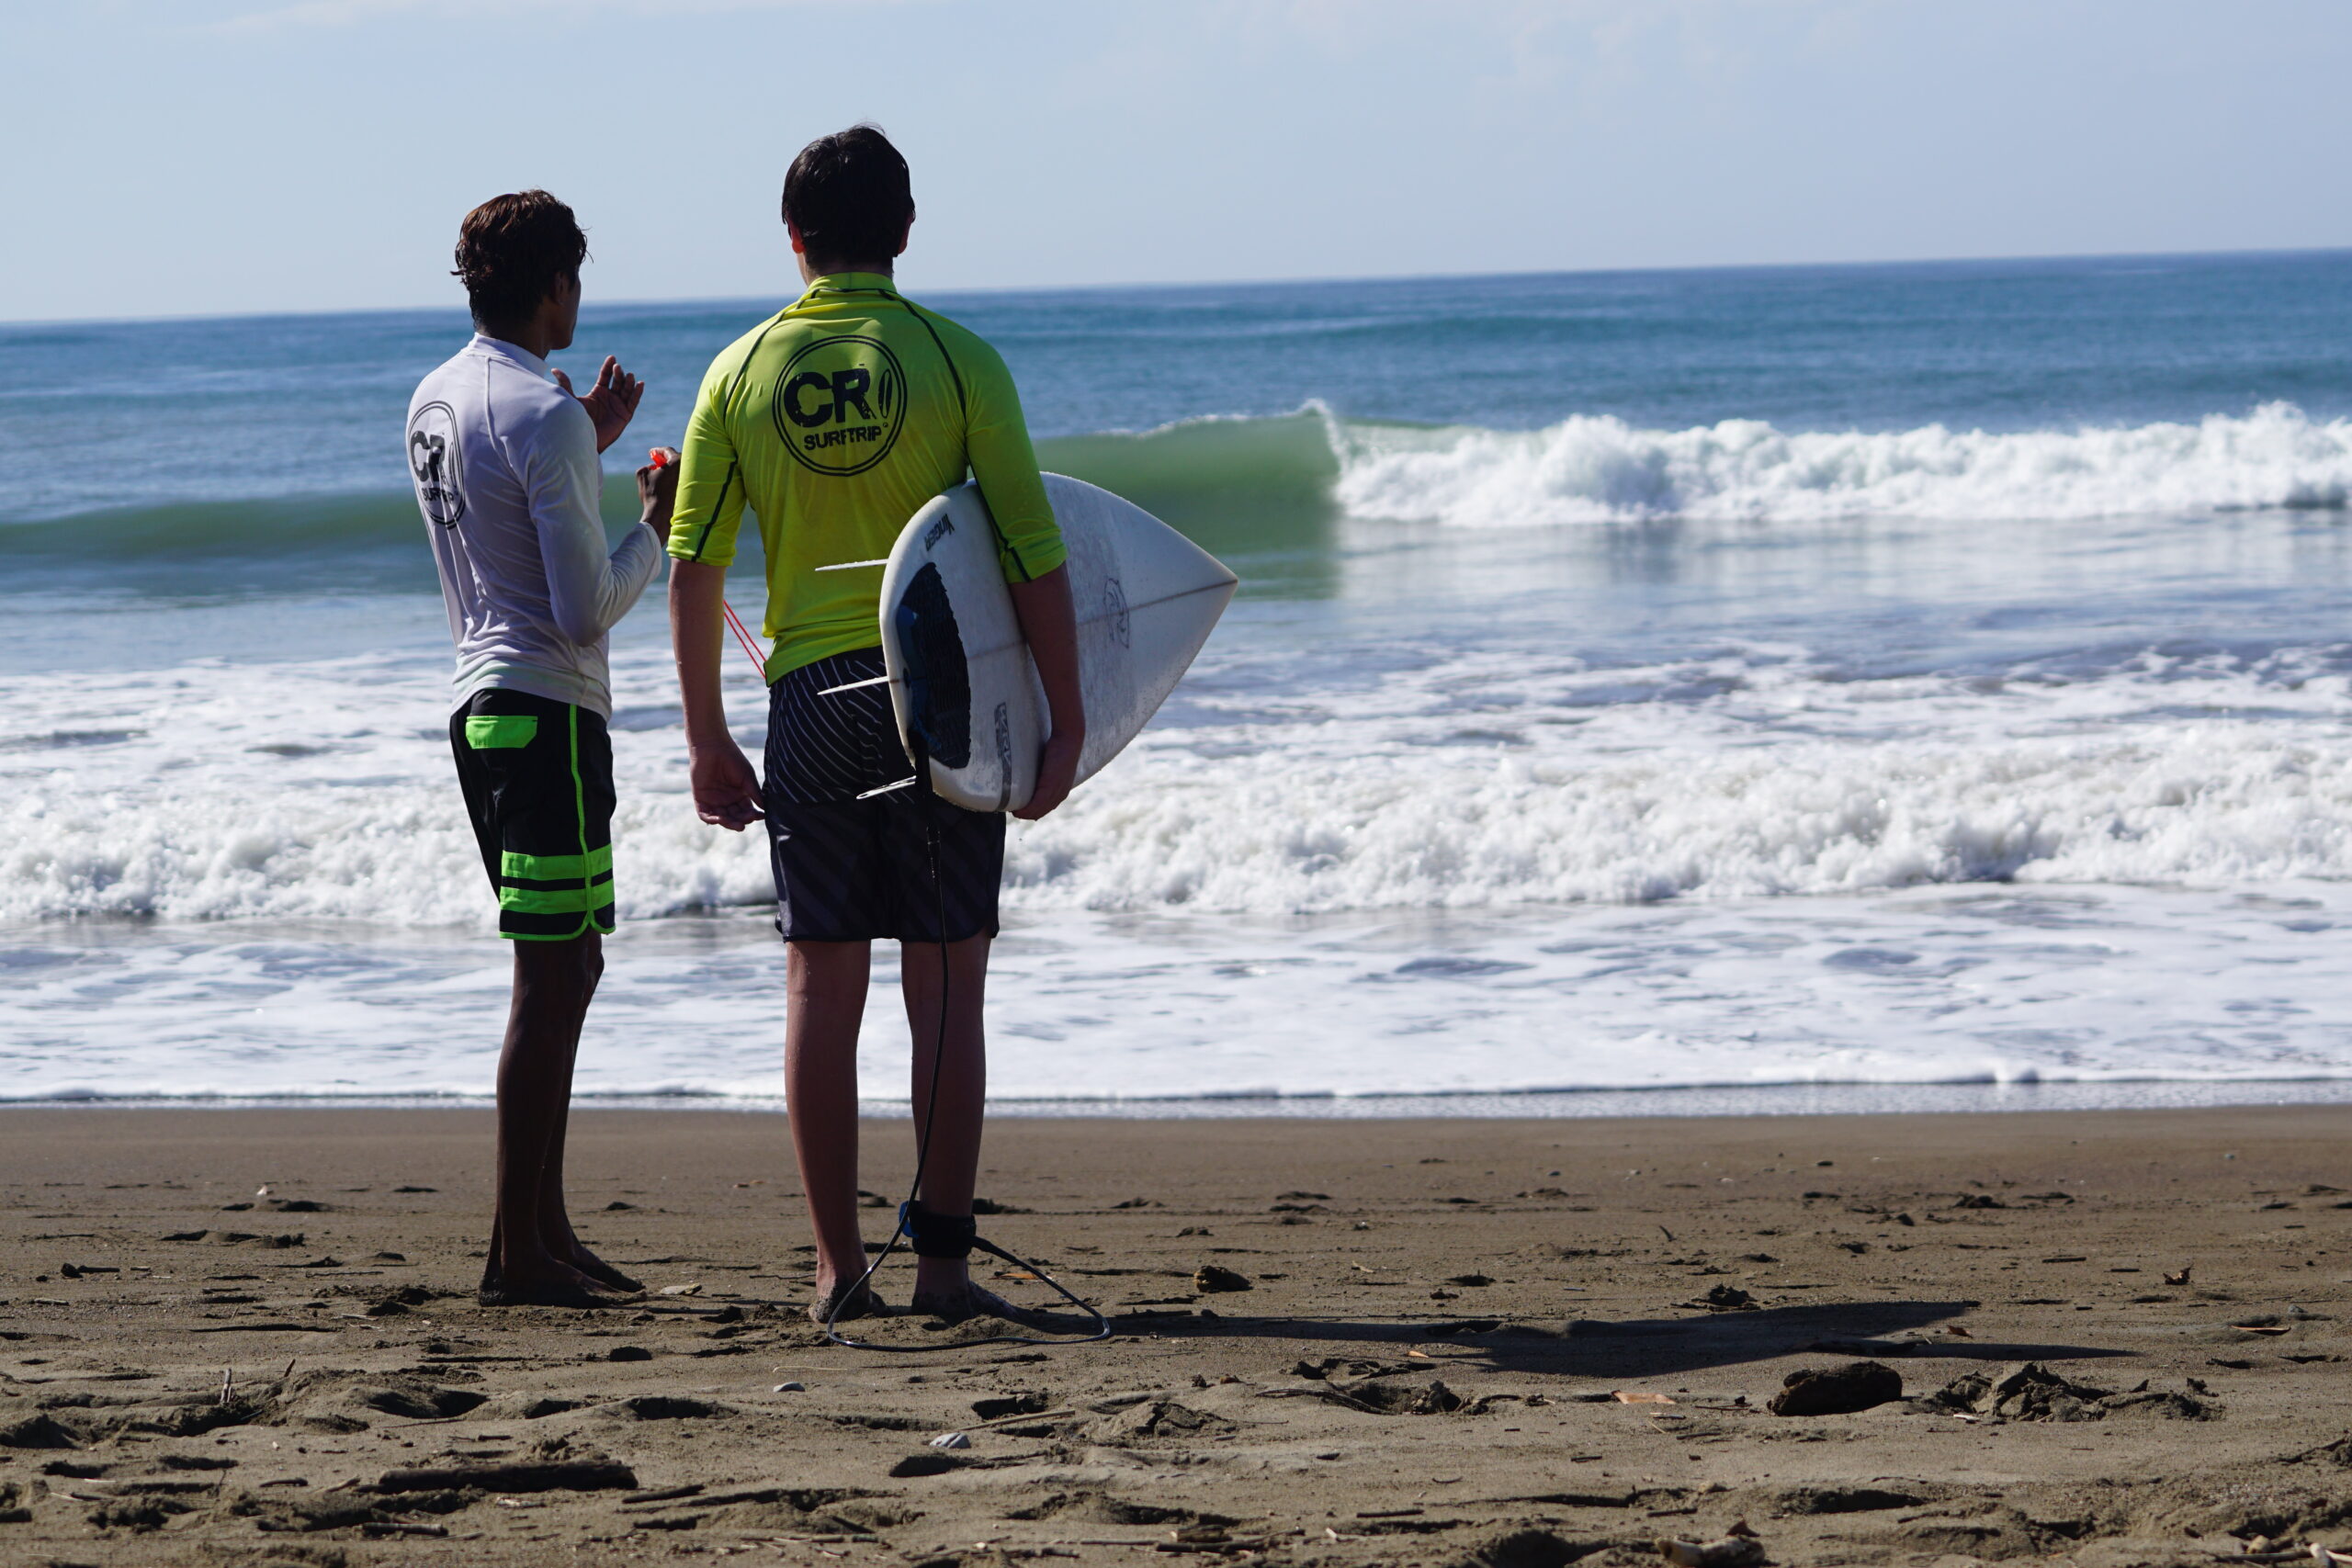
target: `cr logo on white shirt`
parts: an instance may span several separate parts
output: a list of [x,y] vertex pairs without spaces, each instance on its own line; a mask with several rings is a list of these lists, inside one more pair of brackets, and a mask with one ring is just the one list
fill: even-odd
[[408,424],[408,458],[421,507],[434,524],[453,528],[466,513],[466,502],[458,483],[455,460],[455,415],[447,402],[435,401],[419,408]]

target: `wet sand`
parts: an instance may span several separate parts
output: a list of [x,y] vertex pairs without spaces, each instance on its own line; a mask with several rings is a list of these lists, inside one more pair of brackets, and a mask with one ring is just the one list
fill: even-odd
[[[803,1319],[808,1261],[782,1120],[757,1114],[581,1111],[572,1123],[572,1206],[586,1236],[663,1293],[614,1311],[485,1310],[473,1303],[491,1155],[488,1115],[476,1111],[0,1111],[0,1563],[540,1564],[727,1557],[804,1563],[1138,1562],[1170,1555],[1294,1564],[1657,1562],[1659,1538],[1724,1541],[1742,1520],[1771,1562],[2166,1564],[2352,1539],[2352,1169],[2340,1108],[2155,1112],[1585,1122],[999,1122],[989,1134],[983,1233],[1043,1263],[1112,1316],[1110,1342],[1038,1348],[898,1319],[873,1331],[913,1353],[830,1348]],[[1875,1361],[1862,1411],[1781,1416],[1766,1407],[1792,1373]],[[866,1186],[894,1201],[910,1162],[905,1122],[869,1125]],[[1204,1266],[1238,1274],[1248,1290],[1202,1291]],[[1043,1303],[1036,1283],[991,1277],[1008,1296]],[[883,1293],[903,1302],[912,1269],[894,1262]]]

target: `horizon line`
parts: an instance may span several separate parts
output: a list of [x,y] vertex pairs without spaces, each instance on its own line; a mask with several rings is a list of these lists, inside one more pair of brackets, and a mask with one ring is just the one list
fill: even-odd
[[[2314,257],[2352,254],[2352,245],[2196,251],[2093,252],[1841,260],[1350,275],[1315,275],[1207,280],[926,287],[926,296],[1025,296],[1159,292],[1546,278],[1815,271],[1884,268],[2133,261],[2205,261]],[[462,304],[365,306],[291,310],[191,311],[152,315],[35,317],[0,321],[0,329],[124,325],[457,312]],[[730,304],[784,296],[723,293],[655,298],[642,297],[592,300],[587,310]]]

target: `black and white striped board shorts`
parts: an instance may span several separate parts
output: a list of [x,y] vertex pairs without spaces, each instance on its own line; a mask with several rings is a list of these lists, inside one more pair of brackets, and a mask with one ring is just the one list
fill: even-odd
[[955,942],[996,932],[1005,835],[1004,815],[965,810],[911,786],[860,800],[859,795],[907,778],[914,772],[899,739],[887,686],[826,694],[830,689],[878,677],[886,671],[881,649],[875,648],[830,657],[787,672],[772,683],[763,793],[778,901],[778,928],[786,941]]

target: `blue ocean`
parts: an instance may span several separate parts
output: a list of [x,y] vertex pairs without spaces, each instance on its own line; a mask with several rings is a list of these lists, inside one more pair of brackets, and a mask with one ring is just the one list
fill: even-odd
[[[1758,1109],[2352,1097],[2352,254],[2308,254],[1661,272],[977,294],[904,288],[995,342],[1019,379],[1044,466],[1114,489],[1186,532],[1241,574],[1241,596],[1151,730],[1058,814],[1015,829],[989,1019],[999,1102],[1044,1110]],[[448,635],[401,457],[407,394],[468,333],[455,305],[435,311],[0,327],[0,1100],[481,1097],[489,1092],[507,973],[447,758]],[[695,822],[658,587],[614,637],[621,931],[580,1059],[583,1091],[614,1099],[760,1107],[781,1093],[782,976],[763,845]],[[647,445],[674,441],[711,355],[786,299],[600,305],[593,265],[571,377],[616,354],[650,389],[608,466],[607,519],[635,514],[628,471]],[[892,965],[880,962],[864,1056],[869,1095],[903,1101],[906,1051]],[[757,756],[761,694],[740,665],[728,693],[737,731]],[[757,602],[755,556],[731,593]]]

